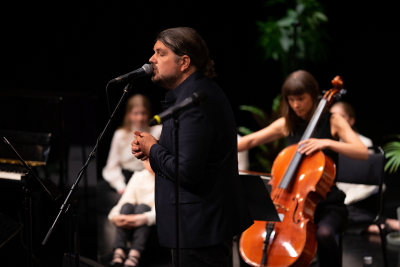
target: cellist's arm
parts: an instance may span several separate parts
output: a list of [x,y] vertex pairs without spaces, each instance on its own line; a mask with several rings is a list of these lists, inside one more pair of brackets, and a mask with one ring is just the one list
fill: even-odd
[[331,128],[332,136],[338,137],[343,140],[343,142],[327,139],[316,139],[312,138],[298,143],[300,145],[304,144],[304,146],[299,149],[299,152],[308,155],[318,150],[326,149],[326,148],[351,158],[358,159],[368,159],[368,150],[347,122],[343,117],[337,114],[332,114],[330,122]]
[[241,138],[238,143],[238,152],[245,151],[243,150],[248,150],[259,145],[271,142],[280,138],[285,137],[285,118],[280,118],[265,128],[256,132],[252,133]]

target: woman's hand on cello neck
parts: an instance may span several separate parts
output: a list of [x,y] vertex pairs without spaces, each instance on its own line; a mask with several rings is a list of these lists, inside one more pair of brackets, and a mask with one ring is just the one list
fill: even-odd
[[302,154],[309,155],[310,155],[315,152],[321,150],[328,148],[332,145],[329,144],[334,140],[327,139],[323,139],[309,138],[311,139],[301,141],[298,143],[299,147],[298,152]]

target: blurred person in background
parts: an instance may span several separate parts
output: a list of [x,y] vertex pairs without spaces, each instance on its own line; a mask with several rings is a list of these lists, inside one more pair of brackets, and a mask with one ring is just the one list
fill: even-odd
[[[358,213],[362,216],[369,215],[372,221],[375,219],[378,207],[377,206],[378,201],[377,197],[378,187],[377,185],[368,185],[345,183],[338,182],[337,185],[346,195],[345,202],[350,212],[356,217]],[[349,104],[340,100],[331,107],[330,112],[332,113],[341,115],[349,124],[354,130],[355,118],[355,113],[353,107]],[[395,230],[398,231],[400,227],[398,220],[386,218],[382,215],[382,228],[386,228],[387,231]],[[356,132],[357,135],[367,148],[373,146],[372,140]],[[375,225],[368,226],[368,232],[373,233],[379,233],[379,228]]]
[[[145,246],[150,234],[150,226],[155,224],[155,212],[154,195],[155,175],[151,168],[148,160],[143,161],[144,170],[139,171],[135,171],[117,205],[113,207],[108,216],[110,222],[117,226],[116,235],[113,246],[114,252],[113,259],[110,265],[116,267],[121,266],[137,266],[140,258],[145,248]],[[130,242],[129,248],[127,242]]]
[[157,125],[150,128],[148,124],[151,114],[151,104],[147,97],[137,94],[127,100],[126,111],[122,126],[115,131],[112,141],[106,165],[102,170],[103,177],[109,184],[120,195],[124,192],[128,182],[134,172],[144,169],[142,162],[134,157],[131,152],[131,142],[134,138],[134,131],[140,131],[149,133],[158,139],[161,134],[161,126]]

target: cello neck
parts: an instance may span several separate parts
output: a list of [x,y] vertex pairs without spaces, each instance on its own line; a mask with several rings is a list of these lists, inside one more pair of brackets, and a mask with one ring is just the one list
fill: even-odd
[[307,140],[311,138],[316,128],[318,122],[327,104],[327,100],[322,98],[312,117],[302,137],[300,141]]
[[[320,102],[313,115],[300,141],[307,140],[311,138],[315,130],[319,120],[328,102],[324,97]],[[300,163],[303,156],[300,152],[296,152],[287,169],[278,187],[281,188],[286,189],[290,183],[292,178],[298,167]]]

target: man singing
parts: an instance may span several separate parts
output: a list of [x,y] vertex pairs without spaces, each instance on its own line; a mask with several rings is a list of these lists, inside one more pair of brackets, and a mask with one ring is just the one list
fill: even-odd
[[[221,89],[211,78],[215,76],[213,62],[209,57],[208,48],[199,34],[191,28],[181,27],[164,30],[158,36],[154,48],[154,54],[149,60],[153,68],[152,81],[168,90],[165,99],[162,103],[164,110],[184,100],[195,92],[202,91],[207,95],[207,99],[202,105],[189,109],[180,115],[179,144],[180,214],[180,238],[179,242],[181,266],[227,266],[231,250],[229,243],[234,235],[238,235],[250,226],[253,222],[243,199],[238,172],[237,147],[237,130],[235,120],[229,102]],[[135,132],[136,137],[132,144],[132,152],[138,158],[145,159],[149,158],[151,166],[156,174],[155,187],[156,221],[160,244],[172,248],[173,259],[175,263],[175,195],[174,191],[175,169],[175,158],[173,132],[173,118],[164,122],[162,132],[158,144],[153,136],[143,132]]]

